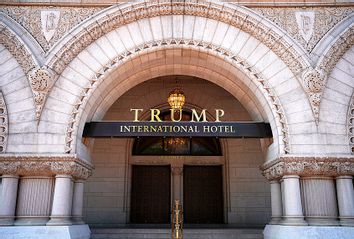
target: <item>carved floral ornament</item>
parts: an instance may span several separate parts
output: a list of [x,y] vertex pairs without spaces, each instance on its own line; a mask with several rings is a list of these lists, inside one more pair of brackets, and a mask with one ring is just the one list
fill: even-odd
[[0,157],[0,175],[11,174],[9,175],[32,176],[45,175],[52,176],[60,174],[71,175],[76,179],[86,179],[92,174],[93,166],[90,164],[80,159],[75,156],[69,155],[61,156],[49,155],[45,156],[39,155],[4,155]]
[[82,113],[85,108],[89,98],[92,94],[94,90],[102,81],[108,72],[129,60],[134,58],[134,56],[142,54],[152,49],[164,49],[167,47],[193,48],[199,51],[203,50],[207,51],[211,50],[219,56],[230,62],[235,66],[243,71],[257,85],[259,85],[264,92],[273,112],[273,116],[278,119],[280,131],[279,133],[280,137],[281,153],[287,154],[290,153],[289,132],[284,110],[276,94],[267,81],[262,76],[259,72],[258,72],[243,59],[235,55],[231,52],[218,46],[213,45],[202,41],[179,39],[168,39],[170,40],[156,41],[145,43],[135,48],[122,53],[104,66],[94,76],[88,83],[81,93],[73,107],[67,129],[65,140],[65,153],[71,153],[75,151],[75,145],[78,127]]
[[303,73],[302,78],[303,81],[302,84],[309,98],[310,104],[312,108],[316,124],[318,124],[319,120],[320,105],[321,99],[326,82],[326,78],[324,72],[320,69],[309,69]]
[[35,61],[32,57],[32,55],[25,46],[25,45],[14,32],[11,31],[8,26],[7,27],[4,23],[0,22],[0,44],[4,45],[6,48],[12,55],[17,61],[25,73],[27,73],[37,65]]
[[60,49],[50,61],[48,65],[59,75],[71,61],[84,49],[97,39],[106,34],[119,27],[141,19],[167,15],[188,15],[204,17],[229,24],[248,33],[266,45],[285,62],[289,65],[289,67],[295,74],[301,72],[309,66],[304,57],[300,54],[275,31],[263,24],[252,16],[245,13],[243,8],[232,7],[232,5],[223,5],[210,1],[200,2],[202,1],[189,0],[181,2],[173,1],[154,1],[140,2],[129,5],[119,6],[116,11],[112,11],[98,19],[80,31]]
[[312,176],[330,176],[334,177],[344,175],[354,175],[354,157],[317,157],[295,156],[294,157],[288,156],[283,156],[269,163],[267,163],[261,166],[262,173],[268,180],[281,179],[285,175]]
[[36,111],[36,119],[39,120],[42,109],[45,102],[46,97],[51,87],[54,82],[54,74],[45,66],[41,68],[38,65],[32,57],[32,54],[29,52],[24,43],[19,40],[19,39],[7,26],[0,22],[0,44],[3,44],[16,60],[19,64],[28,78],[30,86],[32,90],[33,94]]
[[351,154],[354,154],[354,92],[351,97],[350,105],[349,105],[348,109],[347,122],[347,129],[349,144]]
[[36,111],[36,119],[39,120],[47,95],[52,86],[54,82],[54,78],[52,73],[49,69],[43,68],[35,68],[30,72],[28,76],[31,88],[33,93]]
[[4,98],[1,91],[0,92],[0,154],[5,152],[6,150],[7,139],[8,133],[8,121],[7,110]]

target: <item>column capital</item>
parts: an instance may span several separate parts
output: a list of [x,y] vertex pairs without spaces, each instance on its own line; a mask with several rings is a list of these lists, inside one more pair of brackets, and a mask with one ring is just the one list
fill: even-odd
[[301,177],[312,177],[317,176],[334,177],[344,175],[354,175],[354,156],[350,155],[336,156],[316,156],[294,155],[283,155],[278,158],[264,164],[260,168],[262,173],[269,181],[282,179],[281,178],[286,175],[297,175]]
[[20,177],[17,175],[3,174],[5,175],[1,175],[0,178],[12,178],[17,179]]
[[173,166],[175,167],[171,167],[172,174],[175,175],[182,175],[183,173],[183,166]]
[[74,154],[56,154],[58,155],[32,154],[17,155],[13,154],[4,154],[0,156],[0,174],[7,175],[35,176],[41,175],[42,176],[67,175],[71,175],[74,179],[86,179],[92,174],[93,166],[88,162],[79,158]]
[[62,174],[55,175],[55,178],[67,178],[72,179],[74,178],[70,175],[63,174]]
[[281,178],[284,179],[282,180],[291,178],[300,179],[300,176],[296,175],[285,175]]
[[353,178],[353,176],[349,175],[342,175],[338,176],[334,179],[347,179],[352,180]]

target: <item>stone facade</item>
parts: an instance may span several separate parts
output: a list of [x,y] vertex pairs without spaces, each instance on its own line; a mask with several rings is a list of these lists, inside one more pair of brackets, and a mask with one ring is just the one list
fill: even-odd
[[[232,139],[223,140],[223,156],[215,159],[223,168],[225,222],[235,226],[263,226],[270,221],[264,233],[265,239],[277,232],[277,238],[284,238],[288,232],[306,239],[311,233],[321,231],[320,226],[325,226],[344,238],[351,238],[354,233],[349,226],[354,226],[354,202],[353,179],[354,172],[353,93],[354,26],[353,5],[350,1],[295,1],[285,4],[281,1],[239,1],[235,2],[209,1],[161,1],[128,2],[106,1],[9,1],[0,1],[0,173],[2,177],[0,191],[0,225],[9,225],[9,238],[17,226],[31,225],[40,227],[44,239],[47,229],[56,231],[58,239],[71,236],[50,228],[53,224],[82,238],[89,236],[88,227],[70,224],[83,224],[82,218],[94,226],[127,224],[129,215],[130,165],[146,160],[131,155],[132,140],[114,139],[89,140],[81,137],[86,122],[105,119],[128,120],[127,105],[134,103],[146,107],[162,107],[169,87],[156,80],[173,75],[184,75],[183,86],[191,97],[189,103],[202,108],[221,104],[229,113],[226,119],[264,121],[270,123],[273,135],[271,140],[258,140]],[[176,169],[185,163],[209,164],[213,159],[183,157],[179,165],[170,165]],[[167,158],[147,159],[148,164],[166,164]],[[143,100],[132,99],[138,95]],[[329,200],[320,200],[327,195]]]

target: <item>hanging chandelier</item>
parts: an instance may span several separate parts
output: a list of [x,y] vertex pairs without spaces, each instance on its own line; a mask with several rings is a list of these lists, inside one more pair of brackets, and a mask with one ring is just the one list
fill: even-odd
[[168,102],[171,108],[172,109],[177,110],[181,110],[185,103],[185,96],[183,92],[183,91],[178,88],[175,88],[174,90],[170,92],[168,99]]

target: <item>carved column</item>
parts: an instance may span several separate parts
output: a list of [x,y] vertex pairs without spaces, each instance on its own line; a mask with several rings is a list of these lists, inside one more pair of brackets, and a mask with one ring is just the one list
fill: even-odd
[[12,175],[2,175],[1,177],[2,179],[0,197],[0,226],[9,226],[13,225],[16,205],[17,192],[18,184],[18,176]]
[[295,175],[285,175],[287,176],[283,176],[283,184],[284,202],[283,200],[284,208],[284,212],[282,224],[285,225],[307,225],[307,224],[304,220],[303,212],[302,207],[300,189],[300,183],[299,176]]
[[279,181],[278,181],[275,180],[270,182],[271,186],[271,204],[272,214],[272,218],[269,224],[277,224],[281,221],[283,213],[282,210],[283,210],[282,203],[282,195],[281,186]]
[[15,225],[45,225],[49,219],[51,205],[51,201],[54,181],[52,177],[44,176],[28,176],[24,177],[21,177],[19,185],[17,206],[16,215],[16,220]]
[[182,180],[183,166],[180,166],[176,167],[172,167],[173,183],[173,201],[178,200],[182,203]]
[[74,182],[73,200],[72,207],[72,220],[73,224],[84,224],[83,220],[82,219],[83,201],[84,195],[84,181],[82,180],[78,180]]
[[72,225],[70,218],[71,216],[71,212],[73,189],[72,177],[69,175],[56,175],[55,180],[55,187],[53,201],[52,210],[50,220],[46,225]]
[[338,202],[339,214],[340,224],[343,226],[354,226],[354,196],[353,181],[353,177],[351,176],[339,176],[336,178],[337,194]]
[[338,225],[337,216],[338,218],[337,204],[335,188],[334,182],[333,178],[329,177],[306,177],[301,179],[302,195],[304,212],[306,220],[309,225],[325,225],[329,226],[334,225]]

